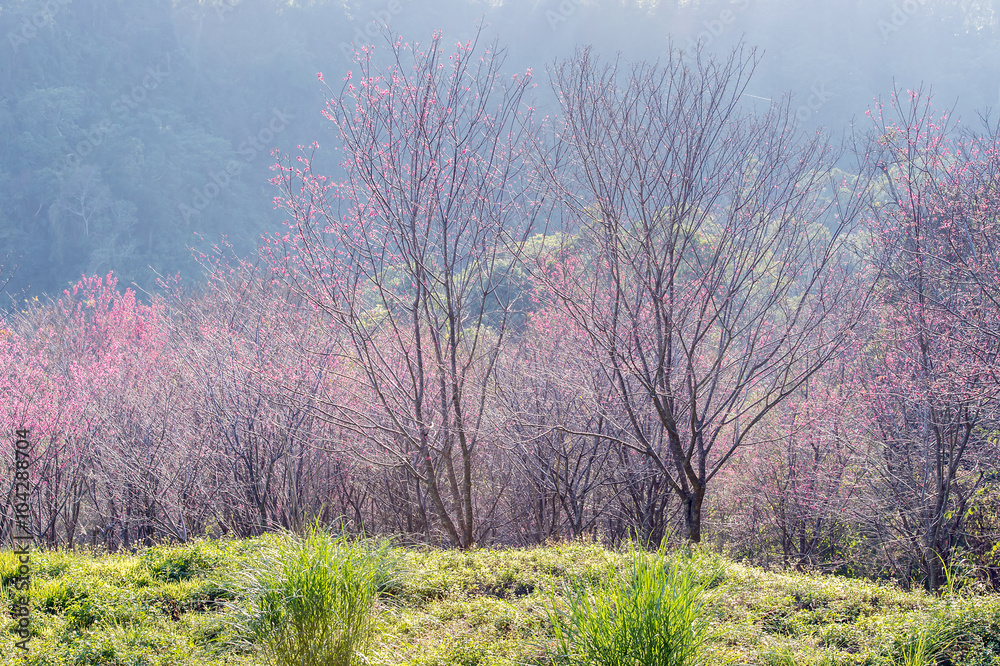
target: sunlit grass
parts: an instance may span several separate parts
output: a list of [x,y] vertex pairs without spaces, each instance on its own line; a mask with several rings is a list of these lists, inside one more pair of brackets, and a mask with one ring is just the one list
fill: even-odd
[[[306,663],[293,656],[277,656],[269,641],[278,636],[326,635],[327,646],[335,646],[337,632],[351,624],[329,609],[349,571],[330,563],[354,548],[353,572],[368,571],[364,562],[376,555],[373,579],[378,595],[372,603],[366,638],[354,640],[354,662],[380,666],[556,666],[561,663],[615,663],[613,654],[638,654],[642,664],[689,657],[711,665],[898,666],[909,664],[980,666],[1000,664],[1000,596],[970,589],[942,597],[858,579],[764,570],[710,555],[694,555],[609,549],[594,543],[573,542],[528,549],[480,549],[469,551],[392,548],[332,535],[294,537],[271,534],[252,539],[163,546],[132,555],[39,551],[33,553],[31,664],[112,664],[180,666],[258,666],[277,663]],[[22,663],[15,649],[14,619],[7,613],[0,620],[0,664]],[[611,657],[586,656],[587,635],[599,649],[610,647]],[[0,552],[0,577],[16,565],[8,553]],[[303,603],[308,598],[327,601],[329,610],[320,613]],[[695,649],[665,657],[667,641]],[[310,622],[328,627],[311,635]],[[697,592],[685,603],[683,590]],[[362,596],[372,600],[370,584]],[[251,617],[259,632],[249,631]]]
[[367,543],[344,535],[335,536],[314,525],[306,537],[286,535],[275,548],[264,551],[257,563],[239,578],[239,600],[234,603],[236,631],[252,644],[259,646],[272,663],[278,666],[293,664],[301,666],[350,666],[368,645],[374,628],[374,611],[380,588],[386,584],[387,545],[373,547]]
[[654,666],[695,666],[706,662],[705,645],[709,629],[706,614],[706,589],[719,575],[709,558],[687,554],[670,556],[662,549],[653,553],[633,550],[625,556],[623,566],[610,566],[595,584],[579,576],[566,581],[562,600],[553,593],[550,619],[556,639],[556,659],[559,663],[610,666],[632,666],[639,663]]

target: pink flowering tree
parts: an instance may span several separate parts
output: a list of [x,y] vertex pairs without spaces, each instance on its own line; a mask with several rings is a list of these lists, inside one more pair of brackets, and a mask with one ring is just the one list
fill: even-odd
[[132,291],[119,292],[114,276],[84,278],[58,300],[46,305],[36,304],[23,313],[16,325],[5,328],[4,351],[12,373],[6,389],[11,399],[7,404],[6,422],[29,427],[34,445],[32,467],[32,519],[37,538],[52,546],[64,541],[71,546],[85,522],[93,524],[94,500],[99,489],[111,484],[117,488],[118,456],[107,448],[116,418],[123,412],[120,403],[148,379],[148,363],[155,363],[163,343],[156,307],[140,304]]
[[883,178],[872,200],[874,243],[884,270],[864,358],[864,391],[870,410],[869,433],[880,446],[880,491],[871,513],[872,528],[899,576],[907,580],[920,576],[931,590],[943,583],[943,572],[963,538],[964,526],[974,496],[996,467],[997,448],[991,438],[998,426],[1000,315],[997,299],[996,207],[997,136],[959,135],[946,114],[938,116],[921,92],[895,93],[887,104],[877,106],[870,114],[874,125],[869,148],[877,155]]
[[417,484],[442,535],[455,546],[470,547],[486,532],[478,515],[492,504],[477,497],[477,461],[492,437],[486,405],[496,361],[517,304],[508,286],[510,274],[538,209],[524,155],[530,132],[525,103],[531,75],[503,75],[503,51],[472,41],[446,51],[440,34],[424,45],[392,41],[379,53],[367,48],[357,55],[355,68],[329,100],[326,113],[342,139],[344,180],[332,180],[316,172],[309,157],[282,168],[276,180],[285,193],[281,203],[290,215],[291,234],[284,250],[289,282],[333,319],[343,334],[339,355],[361,375],[355,398],[329,405],[329,417],[357,434],[370,460],[403,470]]
[[757,444],[740,453],[725,480],[733,486],[727,533],[736,540],[735,547],[758,560],[767,560],[775,552],[785,566],[857,569],[861,546],[858,511],[869,488],[867,478],[869,470],[862,420],[857,415],[868,408],[855,389],[854,367],[848,354],[828,364],[763,422],[755,437]]
[[246,536],[281,528],[297,530],[315,517],[331,522],[330,505],[348,489],[343,470],[343,442],[338,440],[338,431],[320,419],[320,405],[335,399],[339,361],[326,355],[331,331],[312,305],[295,298],[283,281],[263,264],[217,256],[204,259],[209,281],[199,293],[178,298],[174,305],[185,321],[178,323],[180,342],[193,395],[193,422],[213,444],[211,453],[203,463],[205,488],[209,489],[203,509],[221,531]]
[[[42,336],[55,338],[54,330],[38,334],[32,325],[34,317],[42,309],[33,304],[27,311],[13,315],[10,319],[0,321],[0,418],[4,434],[0,444],[0,457],[5,469],[15,470],[14,435],[16,430],[27,429],[34,444],[31,451],[32,463],[42,451],[47,451],[48,439],[51,433],[58,430],[58,407],[54,403],[58,394],[46,370],[49,365]],[[3,481],[4,501],[0,518],[0,537],[5,541],[15,531],[14,496],[16,478],[9,473]],[[36,538],[40,536],[38,529],[40,519],[37,494],[31,497],[32,515],[31,528]],[[30,489],[38,488],[38,468],[36,464],[29,471]]]
[[[609,403],[600,404],[609,387],[596,359],[591,341],[580,327],[562,310],[547,303],[540,293],[533,293],[534,311],[528,315],[522,333],[500,360],[497,409],[505,415],[504,429],[511,445],[510,456],[515,466],[515,490],[507,499],[521,541],[540,544],[553,537],[578,536],[596,530],[618,497],[612,488],[620,468],[614,436],[619,427]],[[558,261],[577,261],[573,256],[550,258],[553,272]],[[536,292],[545,290],[545,282],[534,284]]]
[[[92,539],[102,537],[107,545],[131,547],[135,542],[153,543],[156,519],[155,499],[166,491],[159,477],[167,472],[163,462],[174,457],[176,442],[161,441],[173,431],[169,404],[161,406],[168,411],[157,418],[161,405],[149,405],[145,394],[170,383],[162,370],[169,333],[161,303],[142,304],[132,290],[119,291],[116,279],[110,274],[105,277],[85,277],[55,303],[55,313],[64,330],[58,347],[50,350],[58,353],[55,369],[77,414],[72,427],[62,432],[70,452],[79,457],[82,466],[72,480],[82,486],[81,494],[68,493],[67,544],[73,545],[74,527],[84,505]],[[40,473],[55,480],[60,476],[43,468]]]
[[148,306],[136,302],[135,294],[128,290],[117,296],[127,308],[124,315],[108,323],[128,333],[127,352],[117,364],[117,388],[97,395],[93,401],[102,414],[100,431],[91,436],[94,459],[90,495],[94,517],[91,533],[92,543],[102,541],[108,548],[147,546],[163,539],[185,541],[204,531],[205,492],[203,480],[206,459],[211,455],[211,441],[191,418],[197,396],[186,370],[189,361],[183,355],[177,332],[177,319],[164,298],[156,295]]

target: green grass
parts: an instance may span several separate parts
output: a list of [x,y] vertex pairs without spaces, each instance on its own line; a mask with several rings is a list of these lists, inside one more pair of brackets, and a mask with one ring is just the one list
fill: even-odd
[[295,664],[299,666],[352,666],[368,645],[373,629],[375,603],[386,581],[393,578],[387,544],[375,546],[344,536],[334,536],[315,525],[304,539],[291,534],[281,535],[275,548],[265,551],[254,565],[240,576],[234,588],[236,599],[232,604],[235,632],[243,638],[249,649],[260,648],[266,660],[275,665]]
[[682,553],[670,558],[662,549],[654,553],[633,550],[623,564],[611,563],[599,581],[593,582],[584,577],[572,578],[561,587],[561,598],[553,588],[549,618],[556,641],[555,659],[565,664],[616,666],[632,666],[636,664],[654,664],[662,666],[695,666],[709,662],[708,652],[705,648],[709,628],[706,615],[707,589],[717,579],[717,568],[709,558]]
[[[679,643],[701,645],[694,656],[709,664],[898,666],[903,664],[1000,665],[1000,596],[965,592],[944,598],[861,580],[762,570],[705,554],[694,557],[616,552],[591,543],[571,543],[532,549],[453,551],[387,548],[334,540],[307,546],[308,540],[269,535],[246,541],[200,541],[178,546],[162,546],[132,556],[58,552],[33,552],[31,664],[138,666],[246,666],[274,663],[266,632],[248,631],[251,616],[291,636],[297,587],[330,600],[342,571],[331,564],[344,549],[356,547],[360,560],[375,554],[374,587],[379,593],[370,616],[370,640],[357,645],[371,665],[482,666],[533,664],[556,666],[584,653],[587,638],[643,636],[655,648],[660,634],[689,625],[669,622],[670,612],[699,618],[694,635],[679,637]],[[7,612],[0,626],[0,664],[17,663],[13,618]],[[0,575],[5,605],[10,605],[9,574],[16,558],[0,551]],[[320,622],[333,637],[338,625],[333,612]],[[271,606],[263,602],[270,590],[278,590]],[[591,655],[577,662],[601,663]]]

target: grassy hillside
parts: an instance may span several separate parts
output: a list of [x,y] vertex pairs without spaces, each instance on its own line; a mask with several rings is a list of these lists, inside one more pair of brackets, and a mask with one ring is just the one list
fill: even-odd
[[[269,536],[254,540],[202,542],[173,547],[158,547],[133,555],[84,555],[58,551],[33,553],[32,637],[29,664],[118,665],[207,665],[267,663],[241,640],[232,621],[243,579],[277,538]],[[1000,664],[1000,596],[969,593],[939,597],[858,580],[790,573],[774,573],[709,556],[703,562],[718,574],[707,593],[711,633],[707,646],[707,664],[903,664],[921,641],[938,651],[937,664],[970,665]],[[588,544],[568,544],[525,550],[479,550],[471,552],[393,549],[389,553],[373,644],[366,652],[370,664],[456,665],[551,664],[554,641],[549,607],[561,604],[567,583],[594,584],[626,555]],[[7,613],[0,643],[0,664],[16,663],[14,621]],[[0,562],[6,605],[10,609],[10,584],[19,564],[10,552],[2,552]]]

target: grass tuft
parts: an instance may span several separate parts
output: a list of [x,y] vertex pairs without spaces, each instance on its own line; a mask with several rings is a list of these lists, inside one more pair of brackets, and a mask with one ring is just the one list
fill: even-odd
[[237,633],[261,649],[271,662],[278,665],[295,664],[299,666],[350,666],[368,645],[374,625],[374,607],[380,588],[387,589],[392,576],[387,572],[388,548],[386,543],[374,547],[362,541],[352,540],[346,535],[334,536],[315,524],[304,538],[288,534],[271,549],[263,550],[258,564],[242,576],[235,622]]
[[706,612],[706,590],[719,575],[706,557],[689,554],[669,556],[661,549],[653,553],[633,550],[621,570],[611,565],[599,581],[592,585],[580,578],[568,579],[564,591],[564,603],[558,603],[553,592],[550,620],[556,640],[555,662],[569,664],[595,664],[605,666],[632,666],[637,663],[652,666],[693,666],[706,662],[704,646],[709,633]]

